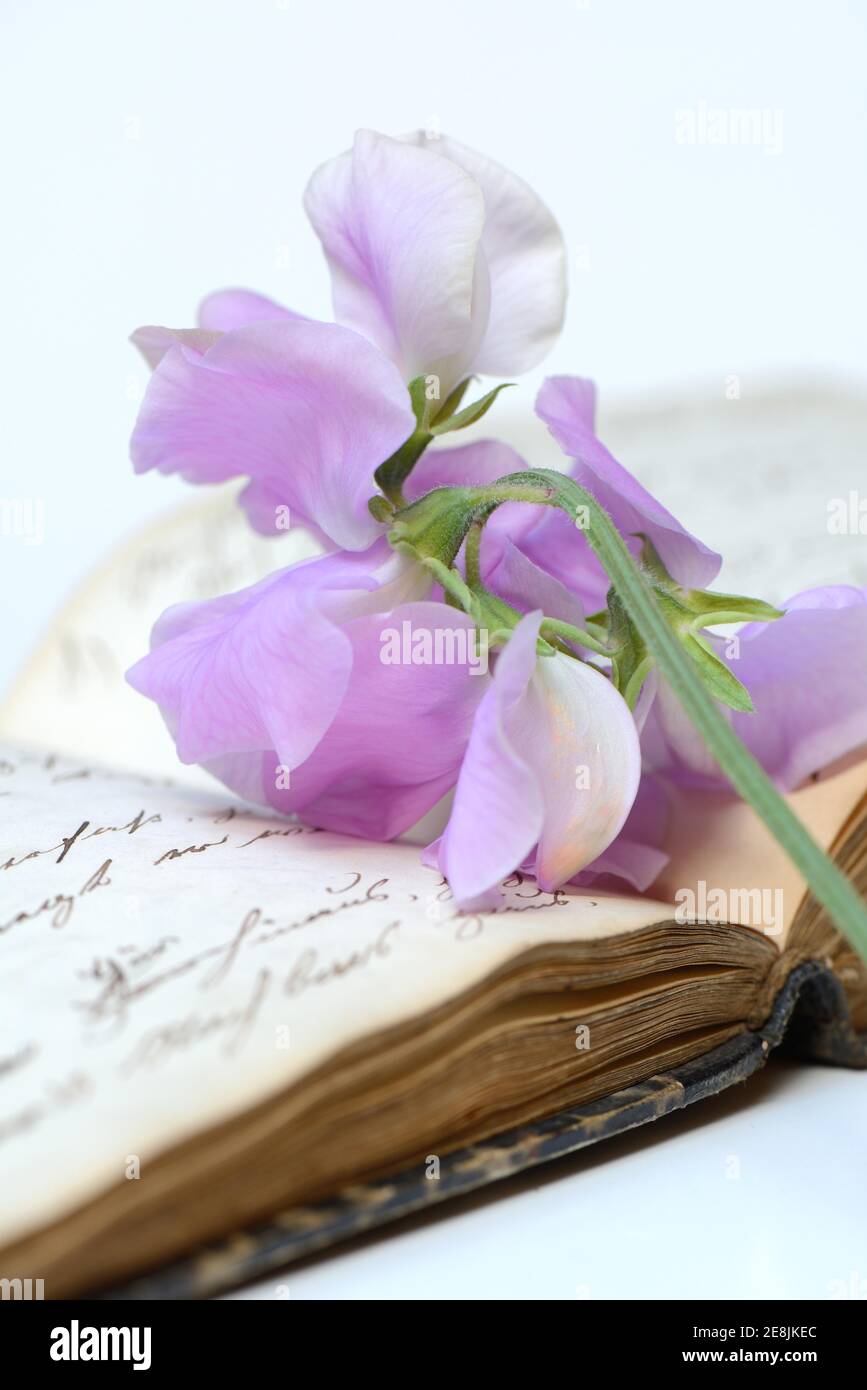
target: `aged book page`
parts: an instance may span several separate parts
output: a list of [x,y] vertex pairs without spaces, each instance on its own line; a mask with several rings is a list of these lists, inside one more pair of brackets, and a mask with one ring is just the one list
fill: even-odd
[[457,917],[439,875],[421,865],[416,848],[348,839],[252,815],[225,798],[167,785],[165,781],[106,773],[89,764],[4,748],[0,768],[3,844],[0,866],[0,961],[4,990],[0,1048],[0,1246],[122,1179],[132,1162],[144,1173],[156,1153],[288,1086],[340,1048],[441,1004],[533,946],[623,934],[671,917],[671,907],[649,900],[539,891],[531,881],[510,888],[505,912]]
[[[0,1036],[0,1246],[122,1180],[130,1163],[144,1170],[157,1154],[285,1089],[344,1049],[444,1005],[525,953],[546,944],[610,942],[676,917],[673,902],[568,890],[544,894],[530,881],[511,880],[500,912],[458,916],[440,875],[422,866],[414,846],[375,844],[258,816],[224,796],[171,784],[168,780],[107,772],[91,763],[7,747],[0,749],[0,801],[4,830],[0,873],[0,965],[5,990]],[[747,808],[740,807],[740,828],[730,825],[718,861],[707,846],[701,864],[711,884],[725,884],[733,840],[742,846],[739,883],[765,885],[770,867]],[[827,783],[801,792],[799,810],[827,842]]]
[[[735,798],[708,792],[688,791],[673,794],[670,828],[672,858],[653,887],[658,896],[694,907],[690,915],[713,919],[711,893],[720,893],[726,905],[725,920],[758,926],[784,950],[794,920],[808,888],[803,878],[769,830],[747,806]],[[843,826],[857,810],[863,817],[867,791],[867,759],[855,759],[792,794],[786,799],[823,849],[830,850]],[[756,894],[765,895],[760,905]]]

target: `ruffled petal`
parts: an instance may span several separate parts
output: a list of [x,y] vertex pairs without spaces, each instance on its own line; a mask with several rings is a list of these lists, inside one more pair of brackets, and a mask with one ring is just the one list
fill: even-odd
[[327,600],[343,591],[366,591],[378,587],[368,557],[324,556],[280,571],[248,589],[209,601],[177,605],[163,614],[152,632],[152,651],[129,670],[126,677],[135,688],[157,702],[175,738],[180,761],[206,763],[230,755],[275,751],[278,761],[291,769],[308,757],[330,726],[346,691],[352,664],[351,643],[327,612]]
[[471,175],[484,194],[485,218],[481,241],[490,279],[490,317],[473,365],[475,371],[492,376],[518,375],[537,365],[548,352],[562,329],[566,297],[566,257],[563,236],[551,212],[524,181],[493,160],[447,137],[429,138],[421,131],[412,137],[416,143],[448,158]]
[[[801,592],[784,604],[785,617],[769,624],[747,624],[737,635],[738,646],[721,639],[716,642],[717,652],[749,690],[756,710],[751,714],[725,712],[735,731],[782,791],[792,790],[816,772],[867,744],[867,589],[850,586],[831,586]],[[730,784],[669,691],[661,689],[643,740],[653,766],[682,782],[730,790]]]
[[208,350],[217,340],[219,334],[202,328],[182,330],[176,330],[156,325],[147,325],[137,329],[130,335],[130,341],[138,348],[151,370],[156,368],[170,349],[180,344],[185,346],[195,353],[201,354]]
[[550,891],[569,880],[581,869],[598,857],[618,835],[634,802],[640,780],[641,760],[638,734],[629,707],[605,675],[589,665],[560,654],[540,660],[524,700],[508,719],[511,735],[534,770],[544,795],[545,813],[534,869],[541,888]]
[[528,558],[507,535],[502,541],[499,557],[486,574],[486,584],[493,592],[520,611],[541,610],[545,616],[559,620],[580,628],[584,626],[584,610],[579,598],[564,585]]
[[622,828],[636,795],[640,773],[640,749],[634,721],[623,699],[601,672],[562,654],[537,659],[535,648],[542,616],[537,611],[522,618],[497,661],[494,678],[479,707],[458,782],[450,820],[436,852],[439,865],[459,902],[467,904],[482,900],[536,848],[535,873],[540,886],[548,892],[566,882],[604,851]]
[[621,831],[605,850],[571,881],[582,887],[597,885],[608,887],[619,887],[624,884],[638,892],[645,894],[671,859],[664,847],[669,817],[669,795],[663,781],[649,773],[643,773],[637,795]]
[[[440,603],[418,602],[398,606],[386,616],[379,614],[351,620],[343,629],[352,647],[352,676],[338,711],[325,736],[305,763],[292,772],[288,788],[276,789],[273,779],[268,792],[270,803],[282,811],[295,811],[310,823],[338,832],[388,840],[408,829],[439,801],[456,781],[476,710],[489,682],[477,660],[473,624],[467,616]],[[423,656],[424,635],[430,633],[432,661],[403,659]]]
[[523,701],[536,664],[536,644],[541,618],[537,612],[522,619],[498,658],[495,675],[479,706],[459,777],[449,822],[438,846],[438,864],[459,903],[468,905],[487,895],[523,861],[538,842],[544,822],[545,802],[536,774],[514,742],[508,728],[509,716]]
[[336,318],[366,335],[399,366],[405,379],[432,374],[440,377],[444,393],[468,372],[488,322],[488,273],[480,248],[484,217],[484,198],[475,180],[444,156],[370,131],[358,131],[352,150],[321,166],[309,181],[304,204],[326,254],[331,274]]
[[253,291],[232,288],[214,292],[205,298],[200,305],[198,315],[200,328],[217,332],[227,332],[257,323],[279,320],[310,322],[308,318],[286,308],[268,297]]
[[245,513],[252,528],[264,536],[273,537],[280,531],[288,530],[299,521],[307,532],[313,536],[326,552],[334,548],[329,536],[310,518],[299,516],[297,512],[293,515],[286,488],[281,483],[268,478],[252,478],[237,496],[237,501]]
[[[672,577],[685,588],[708,586],[719,570],[722,558],[689,533],[607,450],[594,433],[595,389],[592,382],[574,377],[551,377],[543,385],[537,397],[536,410],[566,454],[573,460],[571,475],[594,496],[607,511],[633,550],[638,550],[640,542],[628,539],[640,531],[650,537]],[[541,520],[527,549],[541,564],[540,555],[549,554],[548,568],[563,578],[570,565],[567,544],[575,557],[575,529],[566,517],[554,514]],[[578,562],[573,558],[570,563],[577,568]],[[600,573],[600,585],[607,582]]]
[[410,434],[415,424],[406,389],[393,365],[356,333],[334,325],[296,320],[258,324],[223,334],[203,354],[180,342],[166,352],[150,380],[131,442],[131,453],[136,471],[180,472],[190,482],[218,482],[244,475],[268,485],[289,509],[292,523],[315,526],[335,544],[357,551],[370,545],[380,530],[366,507],[374,489],[373,472]]

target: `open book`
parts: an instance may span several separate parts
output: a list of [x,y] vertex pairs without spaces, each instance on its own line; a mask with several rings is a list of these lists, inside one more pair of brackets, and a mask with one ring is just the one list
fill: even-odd
[[[439,874],[422,866],[413,844],[382,845],[341,837],[256,813],[196,772],[180,768],[152,707],[123,686],[120,673],[146,646],[146,628],[168,602],[241,585],[296,554],[248,536],[229,499],[216,494],[130,544],[75,596],[8,698],[0,720],[0,956],[4,991],[0,1040],[0,1277],[42,1279],[47,1298],[101,1289],[167,1296],[213,1292],[384,1220],[665,1113],[748,1075],[783,1038],[808,1055],[855,1065],[867,1063],[867,973],[749,809],[727,798],[691,793],[676,804],[672,862],[649,898],[570,889],[547,894],[516,874],[497,913],[459,914]],[[794,808],[867,895],[867,761],[851,758],[792,795]],[[775,437],[789,458],[795,436],[808,454],[824,413],[839,422],[840,403],[813,395],[783,408],[777,396],[753,403],[715,432],[704,413],[700,436],[672,411],[664,430],[668,457],[708,439],[738,455],[732,429],[763,435],[772,466]],[[620,423],[636,437],[661,439],[658,413]],[[863,448],[867,417],[850,401],[849,448]],[[823,579],[862,578],[833,551]],[[658,491],[684,514],[679,498],[657,481]]]

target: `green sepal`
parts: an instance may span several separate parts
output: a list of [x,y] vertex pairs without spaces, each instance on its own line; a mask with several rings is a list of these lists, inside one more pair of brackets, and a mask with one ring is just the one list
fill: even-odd
[[482,622],[481,606],[477,597],[469,588],[458,570],[445,564],[434,556],[428,556],[421,562],[434,576],[444,590],[447,598],[454,601],[453,606],[459,607],[469,615],[479,627]]
[[487,412],[502,390],[514,385],[514,383],[503,383],[498,386],[468,406],[446,417],[440,415],[430,427],[431,433],[435,436],[465,428],[482,418]]
[[513,383],[503,383],[463,410],[457,409],[470,382],[470,377],[453,389],[441,405],[428,397],[428,377],[419,376],[412,379],[407,387],[416,424],[413,432],[396,451],[375,470],[374,479],[387,499],[398,509],[405,505],[402,488],[404,483],[424,451],[436,436],[456,430],[465,428],[484,416],[501,390]]
[[394,507],[390,501],[380,493],[368,499],[368,510],[375,520],[382,522],[389,522],[394,516]]
[[741,595],[723,594],[697,589],[685,590],[670,576],[651,540],[643,533],[637,532],[637,536],[643,541],[640,557],[641,567],[655,589],[674,598],[682,615],[680,623],[694,630],[711,625],[747,621],[770,622],[783,616],[782,611],[761,600]]
[[388,536],[393,547],[400,552],[408,554],[421,561],[432,559],[450,569],[473,520],[477,505],[472,489],[457,487],[442,487],[433,490],[397,513]]
[[623,697],[630,709],[634,709],[641,689],[654,664],[653,660],[643,639],[630,618],[615,589],[611,587],[607,595],[608,613],[608,642],[613,651],[611,675],[612,683]]
[[684,593],[685,605],[692,614],[692,628],[697,629],[712,625],[746,621],[769,622],[784,616],[785,610],[781,610],[763,601],[738,595],[720,594],[697,590],[691,590]]
[[730,668],[716,655],[707,639],[699,633],[681,634],[681,641],[691,658],[696,662],[705,685],[716,699],[738,712],[754,713],[754,706],[748,690],[733,674]]
[[[752,712],[754,707],[748,691],[716,654],[707,638],[695,630],[691,621],[683,621],[690,616],[680,601],[682,595],[666,592],[654,585],[657,600],[667,622],[698,669],[703,682],[715,699],[740,712]],[[609,626],[608,643],[615,651],[612,660],[612,680],[630,707],[634,708],[641,688],[654,664],[645,643],[625,611],[614,589],[608,593]]]
[[473,378],[467,377],[455,387],[451,391],[436,411],[432,415],[432,423],[439,424],[450,419],[458,409]]
[[781,611],[764,601],[741,595],[719,594],[697,589],[683,589],[669,574],[651,540],[642,533],[637,533],[642,541],[640,563],[668,623],[700,671],[704,684],[715,698],[736,711],[753,713],[754,705],[746,688],[718,656],[701,629],[712,625],[751,621],[767,622],[783,616]]

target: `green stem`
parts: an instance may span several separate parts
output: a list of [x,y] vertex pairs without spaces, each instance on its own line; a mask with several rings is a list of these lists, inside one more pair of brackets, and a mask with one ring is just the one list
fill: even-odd
[[561,637],[574,644],[582,646],[598,654],[609,657],[612,655],[612,649],[594,633],[586,629],[580,629],[564,621],[545,617],[541,627],[543,635],[549,633]]
[[436,578],[448,596],[454,598],[463,611],[467,612],[475,621],[479,621],[480,613],[479,602],[457,570],[432,557],[427,557],[422,562]]
[[432,434],[424,428],[418,428],[393,456],[383,463],[375,472],[375,480],[388,500],[397,508],[402,508],[406,505],[402,490],[403,484],[409,476],[418,460],[433,438]]
[[512,482],[523,497],[531,478],[537,483],[537,502],[561,507],[576,519],[579,506],[588,509],[591,524],[585,533],[635,626],[664,677],[735,789],[756,811],[804,877],[817,900],[860,955],[867,962],[867,911],[852,883],[818,845],[733,730],[693,668],[692,663],[658,607],[652,591],[607,512],[588,491],[564,475],[535,469],[500,480],[493,488],[478,489],[480,502],[489,499],[497,505]]
[[468,530],[465,542],[465,572],[467,584],[472,588],[481,588],[480,559],[480,548],[483,529],[483,523],[479,521],[474,521]]

